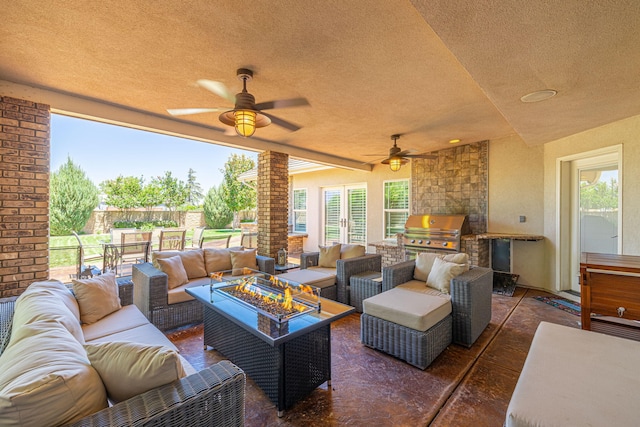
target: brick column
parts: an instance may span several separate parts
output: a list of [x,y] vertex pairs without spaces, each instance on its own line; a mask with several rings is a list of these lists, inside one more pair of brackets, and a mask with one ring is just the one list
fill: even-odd
[[257,181],[258,203],[257,213],[258,233],[258,253],[265,256],[269,256],[277,259],[277,251],[282,248],[287,248],[288,242],[288,154],[266,151],[258,155],[258,172]]
[[50,158],[50,119],[49,106],[15,98],[0,96],[0,297],[20,295],[28,285],[37,280],[43,280],[49,277],[48,265],[49,239],[49,180]]

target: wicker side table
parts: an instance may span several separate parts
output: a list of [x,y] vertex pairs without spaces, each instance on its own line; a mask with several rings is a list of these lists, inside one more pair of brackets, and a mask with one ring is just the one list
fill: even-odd
[[367,271],[359,274],[351,275],[350,282],[351,304],[355,307],[356,311],[360,313],[363,311],[363,306],[362,301],[365,299],[378,294],[382,291],[382,280],[380,272]]

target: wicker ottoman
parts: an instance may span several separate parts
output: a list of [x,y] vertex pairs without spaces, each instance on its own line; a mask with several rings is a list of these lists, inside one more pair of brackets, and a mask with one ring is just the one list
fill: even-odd
[[364,312],[361,317],[361,343],[399,358],[421,369],[425,369],[452,341],[452,320],[450,299],[399,288],[394,288],[364,300],[363,305]]
[[350,279],[350,302],[355,308],[357,312],[361,313],[363,311],[362,300],[381,293],[382,283],[381,272],[376,272],[368,271],[363,273],[352,275]]
[[307,269],[302,269],[282,274],[278,276],[278,279],[287,281],[287,280],[320,288],[320,296],[329,299],[336,300],[337,296],[337,289],[335,281],[336,277],[335,275],[324,273]]

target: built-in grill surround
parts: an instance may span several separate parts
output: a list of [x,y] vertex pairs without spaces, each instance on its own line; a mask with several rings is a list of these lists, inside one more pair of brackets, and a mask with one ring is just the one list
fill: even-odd
[[460,252],[461,244],[461,236],[469,233],[469,225],[466,215],[448,215],[438,214],[436,215],[410,215],[406,222],[403,238],[403,244],[406,250],[413,252],[418,252],[428,250],[451,252]]

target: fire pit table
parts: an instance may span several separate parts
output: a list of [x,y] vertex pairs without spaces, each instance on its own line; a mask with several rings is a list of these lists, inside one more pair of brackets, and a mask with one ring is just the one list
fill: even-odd
[[185,291],[202,303],[204,308],[204,345],[212,347],[243,369],[264,392],[276,406],[279,417],[287,409],[325,382],[331,385],[331,348],[330,323],[355,311],[353,307],[320,297],[318,288],[280,280],[275,276],[260,272],[246,269],[240,271],[213,273],[210,286],[192,287]]

